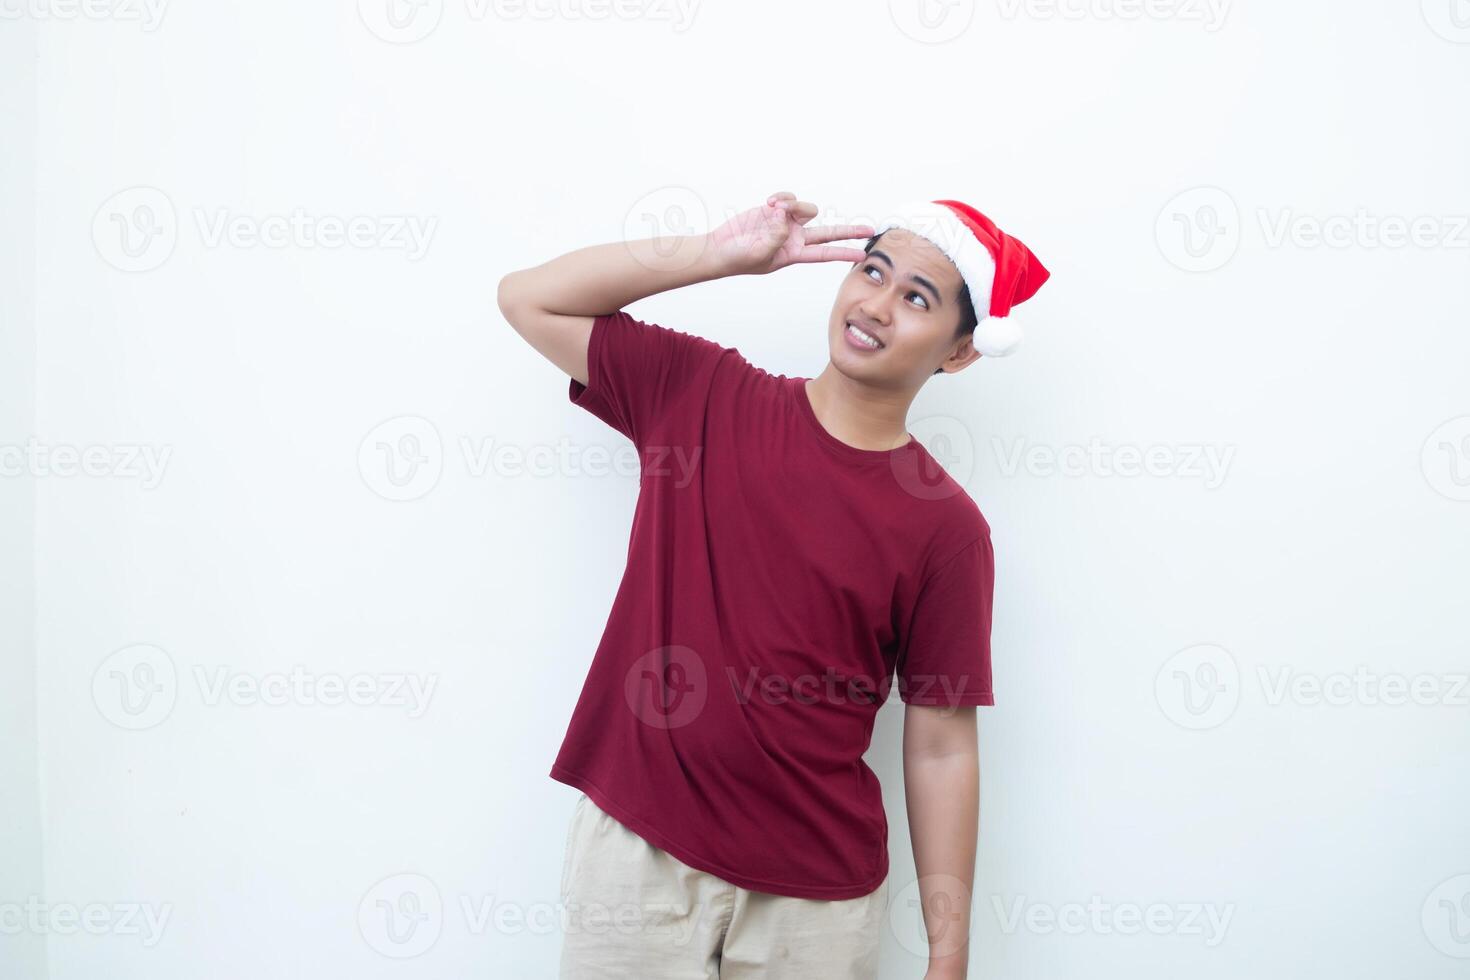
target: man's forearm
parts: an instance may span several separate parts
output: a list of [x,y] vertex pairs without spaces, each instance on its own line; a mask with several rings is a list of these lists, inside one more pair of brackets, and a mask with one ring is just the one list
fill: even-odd
[[705,235],[688,235],[602,244],[581,248],[530,268],[510,273],[501,281],[499,298],[502,308],[526,306],[558,314],[588,316],[612,313],[635,301],[657,293],[725,276]]
[[905,754],[904,777],[908,815],[924,923],[930,946],[927,978],[959,979],[967,975],[973,884],[978,832],[979,788],[978,755],[967,750],[943,755]]

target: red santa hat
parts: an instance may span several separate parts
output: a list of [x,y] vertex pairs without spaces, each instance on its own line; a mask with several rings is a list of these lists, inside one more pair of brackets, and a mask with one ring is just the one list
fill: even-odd
[[940,249],[954,263],[967,287],[978,319],[972,342],[981,355],[996,357],[1012,354],[1021,341],[1021,331],[1009,315],[1012,307],[1030,298],[1051,275],[1023,242],[1005,233],[981,212],[957,200],[941,200],[913,203],[896,209],[896,216],[877,224],[875,235],[897,227],[924,238]]

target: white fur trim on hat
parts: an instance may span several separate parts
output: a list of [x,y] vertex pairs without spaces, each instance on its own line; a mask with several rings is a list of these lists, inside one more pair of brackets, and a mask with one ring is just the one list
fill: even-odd
[[978,319],[972,340],[975,347],[982,355],[992,357],[1002,357],[1011,354],[1021,345],[1022,333],[1019,326],[1012,317],[998,317],[987,315]]
[[957,268],[968,290],[978,320],[972,341],[976,349],[984,356],[999,357],[1012,353],[1019,345],[1021,338],[1019,326],[1008,317],[999,318],[989,315],[995,272],[995,262],[990,252],[949,207],[932,202],[914,202],[896,209],[895,215],[884,219],[874,226],[876,236],[896,227],[924,238],[941,250]]

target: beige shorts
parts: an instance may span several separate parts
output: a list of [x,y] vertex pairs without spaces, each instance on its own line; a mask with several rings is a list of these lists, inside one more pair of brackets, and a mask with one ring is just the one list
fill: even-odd
[[627,828],[581,793],[576,803],[568,834],[560,892],[565,909],[565,928],[559,977],[563,980],[782,980],[875,980],[887,904],[888,879],[869,895],[847,900],[815,900],[750,891],[683,863]]

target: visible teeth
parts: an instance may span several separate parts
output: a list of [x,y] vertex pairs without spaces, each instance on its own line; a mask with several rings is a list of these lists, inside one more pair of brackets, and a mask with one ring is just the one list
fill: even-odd
[[880,342],[875,338],[850,323],[846,323],[847,329],[853,333],[857,338],[869,347],[876,348],[881,346]]

